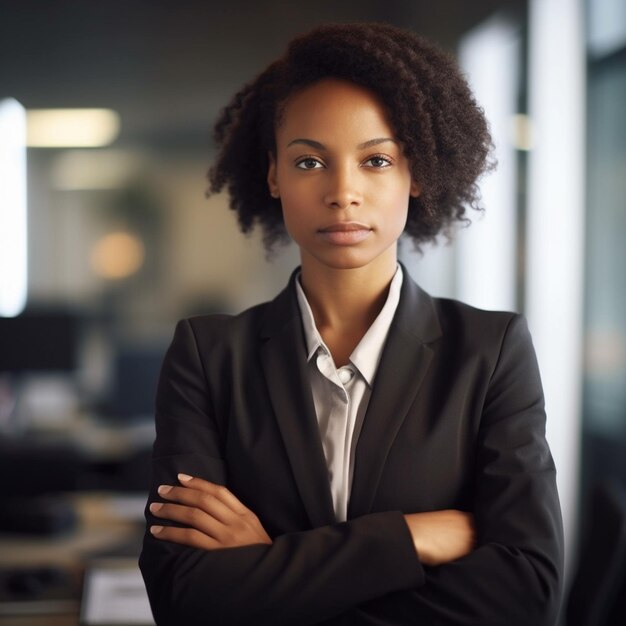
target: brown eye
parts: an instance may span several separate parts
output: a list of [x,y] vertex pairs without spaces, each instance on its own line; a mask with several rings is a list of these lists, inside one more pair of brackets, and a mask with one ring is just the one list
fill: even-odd
[[382,169],[391,166],[391,160],[381,155],[377,155],[372,157],[371,157],[364,162],[365,165],[369,164],[369,168],[370,167],[378,169]]
[[296,166],[301,169],[308,169],[306,170],[318,169],[324,166],[316,159],[311,157],[307,157],[297,162]]

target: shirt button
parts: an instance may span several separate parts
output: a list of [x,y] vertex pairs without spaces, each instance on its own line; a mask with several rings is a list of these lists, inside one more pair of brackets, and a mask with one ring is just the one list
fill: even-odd
[[327,376],[329,375],[330,364],[329,363],[329,357],[325,353],[321,353],[317,356],[316,363],[318,368],[321,373]]
[[344,384],[348,383],[352,378],[354,374],[354,373],[351,369],[347,368],[341,368],[338,372],[338,374],[340,381]]

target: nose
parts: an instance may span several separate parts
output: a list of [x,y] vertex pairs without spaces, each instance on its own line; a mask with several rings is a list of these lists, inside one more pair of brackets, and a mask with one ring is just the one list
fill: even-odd
[[351,206],[359,206],[362,201],[362,194],[358,180],[358,173],[351,171],[349,167],[339,167],[330,172],[328,179],[328,185],[325,191],[324,201],[327,206],[338,209],[345,209]]

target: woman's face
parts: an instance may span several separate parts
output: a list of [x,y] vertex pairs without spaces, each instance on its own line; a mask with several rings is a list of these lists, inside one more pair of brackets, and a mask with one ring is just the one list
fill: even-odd
[[319,264],[338,269],[348,269],[380,264],[395,267],[398,239],[403,232],[407,217],[409,195],[418,196],[418,186],[412,182],[408,162],[388,120],[385,107],[375,94],[350,82],[334,79],[324,79],[292,95],[285,104],[282,119],[276,130],[276,157],[270,156],[268,182],[271,194],[281,200],[285,224],[288,232],[300,248],[303,265]]

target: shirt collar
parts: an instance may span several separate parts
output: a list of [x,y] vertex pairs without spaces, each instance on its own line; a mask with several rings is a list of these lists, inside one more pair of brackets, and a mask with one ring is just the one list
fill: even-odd
[[305,338],[307,353],[307,362],[311,359],[320,347],[328,350],[316,327],[312,311],[300,283],[300,272],[296,278],[295,282],[298,302],[300,310]]
[[[399,265],[398,265],[390,285],[387,299],[379,314],[352,353],[349,359],[363,377],[370,387],[373,383],[388,332],[399,302],[403,277],[403,273]],[[311,309],[300,283],[300,274],[298,274],[295,284],[298,302],[301,314],[307,351],[307,362],[317,353],[320,347],[330,353],[317,329]]]

